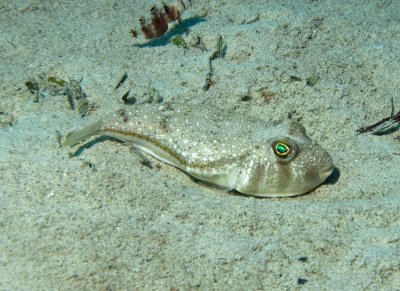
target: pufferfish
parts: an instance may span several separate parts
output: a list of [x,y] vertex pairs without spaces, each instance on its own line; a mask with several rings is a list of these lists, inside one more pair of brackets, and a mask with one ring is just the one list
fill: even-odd
[[216,110],[210,107],[201,106],[184,110],[170,110],[167,105],[156,108],[150,105],[143,105],[124,112],[101,119],[80,130],[71,132],[64,138],[63,144],[69,147],[96,135],[105,135],[132,144],[144,152],[161,161],[180,169],[195,178],[221,187],[228,190],[235,190],[244,194],[262,197],[287,197],[307,193],[321,184],[330,176],[334,168],[333,160],[326,150],[306,135],[306,130],[300,123],[291,120],[270,127],[265,121],[239,114]]

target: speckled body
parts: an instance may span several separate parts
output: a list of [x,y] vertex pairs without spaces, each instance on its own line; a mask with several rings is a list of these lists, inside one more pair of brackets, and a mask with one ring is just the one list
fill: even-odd
[[[269,126],[263,121],[234,113],[223,112],[207,107],[192,108],[184,111],[170,110],[165,106],[156,109],[151,105],[142,105],[128,111],[106,118],[92,126],[67,136],[66,144],[73,144],[92,135],[100,134],[110,136],[135,145],[139,148],[162,161],[172,165],[201,180],[215,184],[230,190],[234,189],[240,192],[251,195],[273,197],[290,196],[302,194],[318,186],[330,175],[333,169],[333,163],[329,154],[321,147],[306,136],[304,127],[297,122],[291,121],[279,125]],[[274,145],[278,142],[282,142],[290,146],[292,156],[283,158],[274,153]]]

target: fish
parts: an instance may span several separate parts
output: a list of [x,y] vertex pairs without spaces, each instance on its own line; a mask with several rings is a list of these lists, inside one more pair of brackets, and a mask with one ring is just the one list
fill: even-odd
[[304,126],[293,120],[284,121],[278,124],[270,124],[266,121],[249,116],[204,105],[194,106],[184,109],[173,109],[165,105],[155,108],[149,104],[143,104],[121,114],[116,113],[100,119],[84,128],[68,133],[62,142],[66,146],[73,146],[94,136],[103,135],[134,145],[142,151],[165,163],[177,168],[195,178],[228,190],[235,190],[243,194],[261,197],[284,197],[295,196],[307,193],[319,186],[330,176],[334,168],[333,159],[324,148],[307,136]]
[[129,31],[133,37],[137,38],[141,32],[145,38],[145,39],[149,40],[160,37],[165,34],[168,30],[170,22],[178,21],[178,24],[182,22],[181,16],[184,10],[188,9],[191,5],[191,0],[180,0],[175,4],[170,4],[162,3],[162,5],[152,5],[150,9],[150,19],[143,17],[143,16],[139,18],[139,24],[140,28],[133,28]]

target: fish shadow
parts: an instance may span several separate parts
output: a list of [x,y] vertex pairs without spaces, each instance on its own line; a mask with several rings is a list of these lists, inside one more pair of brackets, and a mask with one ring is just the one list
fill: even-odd
[[339,179],[341,174],[339,169],[336,167],[334,167],[334,169],[331,174],[325,181],[323,184],[333,185],[333,184],[337,183],[337,182]]
[[98,143],[100,143],[106,141],[111,141],[121,143],[125,143],[115,138],[106,136],[99,136],[79,146],[79,147],[72,155],[71,153],[71,157],[79,157],[85,150],[89,149]]

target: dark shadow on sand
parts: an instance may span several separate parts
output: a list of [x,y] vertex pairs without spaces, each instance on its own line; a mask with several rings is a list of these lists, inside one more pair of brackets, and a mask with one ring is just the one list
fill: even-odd
[[116,142],[123,143],[123,142],[117,139],[107,136],[99,136],[90,141],[83,144],[70,156],[73,157],[79,157],[83,152],[83,151],[88,149],[92,147],[98,143],[100,143],[108,140]]

